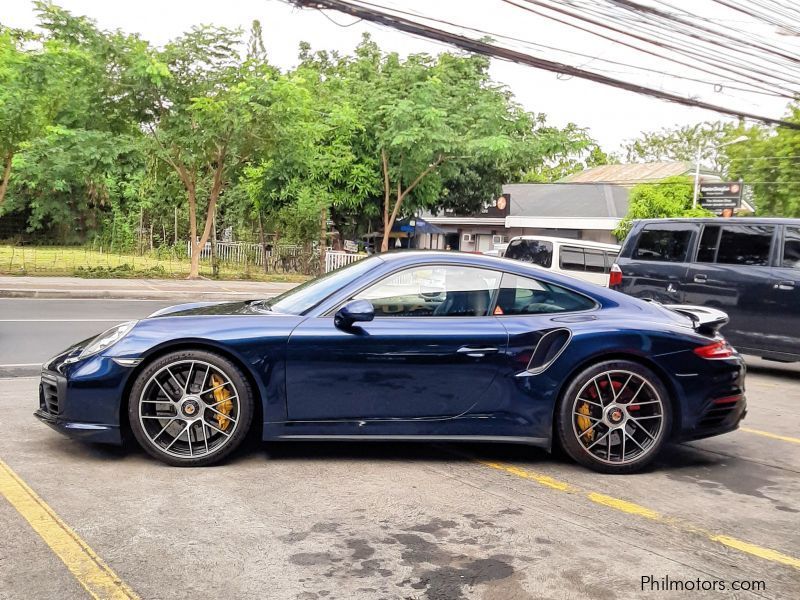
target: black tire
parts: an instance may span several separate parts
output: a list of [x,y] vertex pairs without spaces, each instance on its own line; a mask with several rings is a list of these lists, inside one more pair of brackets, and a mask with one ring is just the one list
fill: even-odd
[[[128,398],[128,415],[132,431],[137,442],[148,454],[169,465],[184,467],[206,466],[219,462],[239,447],[247,436],[252,422],[254,397],[252,389],[247,379],[238,367],[229,360],[217,354],[203,350],[181,350],[164,355],[147,364],[137,377]],[[182,419],[181,399],[172,403],[150,400],[160,377],[166,367],[175,372],[174,388],[166,381],[158,387],[164,392],[159,398],[167,397],[173,400],[180,395],[178,383],[183,383],[189,390],[183,392],[183,399],[195,398],[202,399],[205,404],[191,409],[197,413],[189,419]],[[231,408],[222,409],[228,413],[221,413],[212,407],[220,405],[213,390],[200,395],[206,380],[197,385],[199,370],[185,372],[186,364],[208,366],[205,376],[210,372],[214,375],[227,378],[221,388],[228,391],[225,401],[230,398]],[[182,441],[182,433],[176,436],[168,431],[153,439],[153,430],[169,419],[175,421],[175,427],[186,425],[186,441]],[[174,438],[179,447],[188,446],[189,456],[178,455],[168,447],[165,451],[164,444]],[[141,410],[152,411],[155,404],[162,410],[174,410],[175,414],[162,417],[139,414]],[[191,441],[193,436],[199,438],[198,427],[202,430],[205,446],[200,445],[200,440]],[[232,431],[227,437],[219,428],[225,429],[232,424]],[[184,377],[182,382],[179,367],[184,368]],[[197,393],[191,394],[193,384]],[[146,387],[149,395],[143,398]],[[213,444],[208,446],[210,434]]]
[[[561,396],[556,412],[556,430],[560,446],[576,462],[598,472],[613,474],[627,474],[641,471],[655,459],[670,436],[673,415],[671,398],[661,379],[650,369],[636,362],[625,360],[612,360],[594,364],[580,372],[571,380]],[[634,392],[641,380],[645,396],[635,396]],[[627,387],[625,381],[635,381],[633,386]],[[607,377],[609,383],[603,388],[602,381]],[[619,458],[615,462],[614,455],[615,449]],[[618,423],[612,422],[618,417],[622,420]],[[584,413],[588,417],[580,423]]]

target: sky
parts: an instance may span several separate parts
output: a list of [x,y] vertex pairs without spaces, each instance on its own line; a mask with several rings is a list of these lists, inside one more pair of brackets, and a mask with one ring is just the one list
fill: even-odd
[[[211,24],[248,29],[255,18],[261,21],[269,60],[284,70],[296,65],[299,42],[308,41],[313,48],[350,52],[367,30],[385,51],[438,53],[451,48],[337,13],[295,8],[280,0],[139,0],[130,3],[101,0],[56,0],[57,4],[76,14],[90,16],[102,29],[118,29],[138,33],[153,44],[161,45],[197,24]],[[547,114],[549,123],[560,127],[572,122],[587,129],[606,151],[619,151],[623,143],[639,136],[642,132],[712,120],[731,120],[712,112],[673,104],[590,82],[493,59],[490,73],[495,80],[506,85],[526,109]],[[405,9],[488,31],[586,54],[583,58],[541,50],[539,56],[555,60],[569,58],[569,62],[589,69],[600,68],[596,56],[660,70],[668,68],[657,59],[633,56],[630,50],[525,13],[498,0],[383,0],[379,3]],[[741,94],[724,87],[717,88],[707,83],[680,82],[657,73],[643,73],[622,68],[606,74],[713,102],[778,118],[786,112],[783,99]],[[726,12],[710,0],[671,0],[676,7],[706,12],[711,24],[740,26],[765,40],[800,49],[800,38],[790,39],[768,27],[752,23],[739,13]],[[32,0],[0,0],[0,22],[7,26],[32,28],[36,23]]]

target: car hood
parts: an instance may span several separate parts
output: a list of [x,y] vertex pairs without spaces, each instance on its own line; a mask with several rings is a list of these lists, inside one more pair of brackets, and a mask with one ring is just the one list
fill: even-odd
[[153,313],[147,318],[155,318],[167,316],[192,316],[215,315],[262,315],[275,314],[266,309],[262,300],[247,300],[249,301],[225,302],[202,302],[186,303],[164,308]]

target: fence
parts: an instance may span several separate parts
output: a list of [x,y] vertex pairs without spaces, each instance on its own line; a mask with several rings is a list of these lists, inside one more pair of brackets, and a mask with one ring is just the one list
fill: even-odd
[[353,254],[337,251],[327,251],[325,255],[325,273],[329,272],[367,257],[363,254]]
[[[263,254],[261,245],[257,243],[241,242],[217,242],[216,247],[217,256],[220,261],[241,264],[248,263],[258,265],[263,265]],[[210,260],[212,253],[212,243],[208,241],[200,252],[200,260]],[[191,257],[192,253],[192,246],[190,241],[187,241],[187,256]],[[269,249],[266,256],[270,255]]]
[[[268,270],[288,272],[315,273],[319,260],[318,253],[296,245],[281,245],[267,250],[266,255]],[[216,247],[217,258],[220,262],[263,266],[264,254],[261,244],[246,242],[217,242]],[[328,250],[325,255],[325,272],[329,272],[362,259],[367,255]],[[211,260],[211,242],[207,242],[205,246],[200,253],[201,260]],[[192,251],[191,243],[187,240],[187,255],[191,256]]]

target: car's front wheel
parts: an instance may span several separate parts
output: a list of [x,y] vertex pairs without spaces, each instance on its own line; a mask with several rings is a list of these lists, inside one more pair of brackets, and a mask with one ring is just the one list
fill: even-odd
[[569,456],[579,463],[599,472],[623,474],[641,470],[655,458],[669,437],[672,419],[670,398],[664,385],[652,370],[632,361],[614,360],[592,365],[573,378],[562,396],[557,415],[557,431],[560,443]]
[[164,355],[146,366],[138,376],[132,388],[128,404],[129,419],[134,436],[145,451],[164,462],[176,466],[204,466],[217,462],[237,448],[246,436],[252,419],[253,409],[253,394],[247,379],[231,361],[214,353],[197,350],[183,350]]

